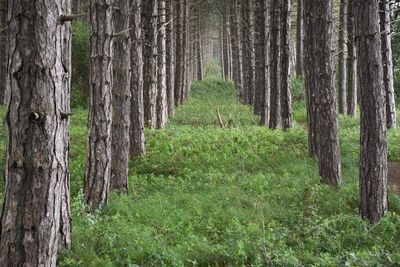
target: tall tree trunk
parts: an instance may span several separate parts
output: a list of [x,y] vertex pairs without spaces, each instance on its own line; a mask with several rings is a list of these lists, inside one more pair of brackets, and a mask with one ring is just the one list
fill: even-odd
[[255,50],[255,22],[254,9],[255,11],[254,4],[253,0],[248,0],[248,8],[245,10],[248,12],[249,22],[250,20],[249,42],[250,63],[249,74],[249,103],[250,105],[254,105],[255,95],[255,82],[256,77],[255,72],[256,65]]
[[68,167],[68,143],[69,135],[71,55],[70,50],[71,39],[70,22],[62,22],[62,15],[70,15],[70,0],[51,0],[45,4],[27,0],[13,0],[13,9],[9,10],[10,25],[8,51],[10,56],[7,74],[11,91],[6,119],[8,130],[8,144],[5,171],[5,193],[0,231],[0,266],[56,266],[57,253],[59,249],[70,246],[69,176]]
[[6,89],[7,85],[6,86],[7,68],[7,48],[6,50],[7,44],[7,32],[8,32],[6,20],[7,20],[7,0],[0,0],[0,104],[4,104],[5,102]]
[[281,79],[280,81],[281,74],[280,57],[281,53],[280,49],[281,29],[281,8],[282,0],[272,0],[271,5],[271,21],[270,58],[271,62],[270,73],[270,83],[271,88],[270,97],[270,128],[275,129],[281,127],[281,101],[280,103],[281,95]]
[[387,202],[387,149],[385,95],[383,80],[383,73],[380,30],[379,26],[378,1],[374,0],[354,0],[355,20],[357,39],[358,63],[360,87],[361,91],[361,124],[360,128],[361,134],[360,169],[360,211],[362,218],[367,219],[372,222],[378,222],[388,209]]
[[130,133],[131,137],[130,144],[130,153],[131,157],[137,157],[143,155],[145,152],[144,120],[144,110],[143,87],[143,52],[141,38],[142,40],[141,15],[141,8],[142,0],[131,0],[131,6],[130,29],[131,27],[130,36],[132,41],[131,48],[131,118]]
[[174,52],[173,39],[173,26],[174,24],[172,20],[174,20],[174,13],[173,4],[172,0],[166,0],[166,23],[167,21],[166,30],[166,79],[167,101],[167,106],[168,116],[170,117],[174,116],[175,103],[174,102],[174,67],[173,56]]
[[307,111],[308,143],[309,155],[314,158],[318,157],[319,151],[319,111],[317,107],[317,80],[318,74],[315,70],[314,65],[317,59],[315,53],[317,46],[316,41],[317,37],[314,28],[316,23],[316,14],[315,5],[310,1],[305,1],[304,3],[305,37],[304,35],[305,47],[304,67],[305,75],[305,83],[306,95]]
[[303,76],[304,54],[304,19],[303,14],[304,4],[304,0],[297,0],[297,20],[296,47],[296,76],[299,77]]
[[158,51],[157,56],[158,63],[157,72],[157,109],[156,107],[157,115],[157,128],[163,128],[167,121],[168,116],[167,99],[166,76],[166,40],[165,38],[166,32],[165,28],[166,18],[165,0],[159,0],[158,7],[158,36],[157,47]]
[[333,185],[337,185],[341,180],[341,171],[338,132],[338,125],[336,107],[336,93],[334,85],[335,81],[333,62],[332,35],[333,31],[332,16],[332,0],[315,0],[314,3],[316,10],[316,21],[314,35],[317,36],[316,41],[316,50],[314,51],[316,59],[314,63],[314,73],[319,75],[314,77],[316,81],[318,107],[319,113],[319,157],[319,169],[322,183]]
[[396,128],[396,118],[397,120],[396,112],[393,71],[393,58],[391,36],[390,9],[390,5],[389,0],[380,0],[379,4],[380,16],[380,29],[382,37],[382,49],[383,71],[383,78],[384,86],[386,93],[386,106],[387,128]]
[[144,81],[143,85],[144,97],[144,110],[145,126],[151,128],[156,126],[157,120],[156,112],[157,92],[157,55],[158,51],[157,47],[158,29],[157,25],[158,7],[158,0],[142,1],[142,22],[144,41],[145,43],[143,47],[143,58],[144,62],[143,71]]
[[131,99],[131,39],[129,31],[130,25],[130,0],[115,0],[115,4],[116,8],[113,15],[115,19],[114,24],[116,34],[120,32],[123,34],[117,38],[115,42],[114,53],[114,70],[113,103],[113,110],[112,139],[112,154],[111,175],[110,188],[126,193],[128,189],[129,151],[130,141]]
[[113,30],[112,11],[113,7],[109,1],[105,0],[92,0],[90,8],[91,30],[91,69],[90,76],[91,84],[90,93],[88,138],[87,151],[87,161],[84,188],[85,202],[96,208],[107,203],[111,176],[112,139],[111,141],[112,117],[112,103],[113,71],[112,66],[113,44]]
[[225,50],[224,31],[224,24],[223,15],[221,15],[220,22],[220,28],[219,32],[220,42],[220,54],[221,72],[221,77],[222,79],[226,79],[226,74],[225,55]]
[[281,44],[280,42],[281,50],[281,58],[280,56],[281,64],[281,92],[280,96],[281,106],[281,111],[282,125],[283,129],[287,129],[292,127],[292,109],[291,104],[292,100],[290,82],[290,20],[291,8],[290,4],[290,0],[282,0],[281,19]]
[[233,79],[237,89],[239,90],[239,94],[241,98],[242,76],[242,66],[240,54],[241,43],[240,42],[240,27],[239,23],[238,0],[234,0],[230,5],[231,10],[230,11],[230,24],[231,28],[230,30],[231,34],[232,50],[232,57]]
[[199,6],[197,8],[197,31],[196,36],[197,48],[196,52],[197,64],[197,80],[203,80],[204,77],[203,76],[204,71],[203,70],[203,58],[202,53],[203,55],[202,35],[202,31],[201,14],[202,16],[201,10],[201,6],[199,3]]
[[346,100],[346,31],[347,25],[346,21],[347,7],[347,0],[340,0],[339,25],[339,37],[338,42],[339,42],[338,46],[339,50],[338,55],[338,109],[340,114],[346,114],[346,105],[347,107]]
[[177,107],[180,103],[181,95],[181,89],[183,77],[182,76],[183,71],[182,70],[182,56],[183,52],[182,43],[182,12],[183,6],[182,6],[180,1],[176,1],[176,15],[175,22],[176,20],[175,35],[175,51],[176,49],[175,56],[175,75],[174,94],[175,104]]
[[347,114],[352,117],[356,117],[357,111],[357,61],[356,54],[357,52],[355,42],[355,35],[354,14],[355,10],[353,4],[355,0],[348,0],[347,31],[348,36],[347,39],[347,48],[348,52],[347,65]]
[[223,54],[224,74],[224,79],[229,80],[229,74],[230,70],[229,65],[229,45],[227,27],[228,29],[228,11],[227,4],[225,4],[224,11],[224,13],[222,15],[222,32],[223,50]]
[[261,115],[262,109],[262,99],[263,101],[262,95],[264,90],[265,84],[265,70],[262,63],[265,59],[264,54],[264,45],[265,47],[264,38],[262,41],[262,37],[265,27],[263,18],[264,14],[264,10],[262,6],[264,0],[256,1],[254,7],[254,23],[255,37],[254,45],[255,63],[255,85],[254,110],[254,115]]
[[269,40],[268,35],[269,37],[269,25],[268,20],[269,22],[268,7],[268,0],[260,0],[260,8],[262,11],[260,15],[260,19],[262,27],[260,33],[260,42],[262,46],[260,58],[261,62],[260,66],[263,74],[263,78],[261,78],[264,85],[262,89],[262,100],[261,121],[261,125],[265,126],[269,126],[270,102],[270,95],[269,72],[269,51],[268,47]]
[[188,0],[183,0],[182,11],[182,54],[181,65],[182,63],[181,71],[181,75],[182,77],[180,91],[181,89],[180,96],[180,104],[183,104],[186,95],[188,80],[188,73],[189,73],[187,68],[188,40],[188,19],[189,21],[188,14]]

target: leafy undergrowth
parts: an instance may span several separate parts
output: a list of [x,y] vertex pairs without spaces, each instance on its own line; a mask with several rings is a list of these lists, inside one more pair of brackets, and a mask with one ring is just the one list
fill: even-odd
[[[147,130],[147,155],[131,162],[129,196],[112,194],[108,206],[92,214],[86,214],[81,191],[86,153],[87,111],[76,109],[72,120],[70,157],[73,227],[73,251],[61,253],[58,266],[312,266],[371,266],[400,264],[400,215],[400,198],[390,194],[390,212],[381,222],[374,226],[360,220],[358,214],[358,145],[359,137],[357,120],[341,117],[341,147],[344,182],[339,190],[320,184],[316,162],[307,156],[307,135],[304,129],[306,114],[303,101],[294,103],[295,127],[288,132],[272,131],[257,125],[258,119],[252,115],[251,108],[238,104],[232,84],[216,78],[209,78],[193,85],[190,100],[180,108],[165,130]],[[400,133],[393,130],[390,134],[390,156],[392,160],[400,160]],[[217,113],[217,108],[226,127],[222,130]],[[4,153],[4,139],[2,134],[1,145]]]

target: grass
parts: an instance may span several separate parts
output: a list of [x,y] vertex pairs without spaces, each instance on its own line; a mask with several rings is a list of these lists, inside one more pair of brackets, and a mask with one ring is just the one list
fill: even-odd
[[[211,77],[193,84],[190,100],[180,108],[165,130],[146,130],[148,153],[143,158],[131,162],[129,192],[127,196],[112,194],[108,206],[92,214],[86,214],[82,198],[82,181],[85,167],[87,114],[85,110],[77,109],[72,119],[70,156],[73,227],[73,251],[61,253],[58,266],[267,266],[359,266],[400,265],[400,200],[396,195],[390,194],[390,212],[381,222],[373,226],[361,220],[358,215],[358,125],[357,120],[341,117],[341,149],[344,181],[339,190],[320,184],[316,162],[307,156],[307,135],[302,125],[306,119],[304,104],[301,100],[294,104],[295,127],[288,132],[272,131],[258,126],[258,119],[252,115],[251,108],[238,104],[233,84]],[[400,160],[400,137],[398,131],[390,131],[390,155],[391,160]],[[218,125],[217,107],[227,127],[223,129]],[[301,82],[295,82],[294,86],[301,86]],[[1,148],[5,145],[2,137]],[[302,91],[295,87],[295,92]]]

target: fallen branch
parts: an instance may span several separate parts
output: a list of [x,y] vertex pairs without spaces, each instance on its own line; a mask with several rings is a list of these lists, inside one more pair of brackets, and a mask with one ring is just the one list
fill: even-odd
[[225,128],[225,126],[220,113],[219,108],[217,108],[216,111],[217,111],[217,115],[219,120],[219,125],[220,123],[221,128]]

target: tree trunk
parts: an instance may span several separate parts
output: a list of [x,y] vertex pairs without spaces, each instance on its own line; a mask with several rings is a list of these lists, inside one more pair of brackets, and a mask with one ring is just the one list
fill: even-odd
[[113,43],[112,41],[113,37],[112,6],[109,1],[103,0],[92,0],[90,8],[91,30],[91,71],[90,75],[91,85],[90,91],[88,142],[87,149],[87,161],[84,188],[85,202],[96,208],[107,203],[111,175],[112,139],[111,141],[112,118],[112,103],[113,71],[112,67]]
[[221,77],[222,79],[226,79],[226,74],[225,55],[225,50],[224,31],[224,24],[223,15],[221,15],[220,22],[220,32],[219,30],[220,38],[220,53],[221,71]]
[[338,55],[338,107],[340,114],[346,114],[346,56],[346,28],[347,0],[340,0],[339,29],[339,38],[338,42],[339,42],[338,46],[339,50]]
[[157,55],[158,51],[157,44],[158,27],[157,26],[158,0],[148,0],[142,2],[142,23],[144,40],[143,53],[144,66],[143,67],[143,77],[144,81],[143,85],[144,97],[144,112],[145,126],[151,128],[156,127],[157,119],[156,113],[157,91]]
[[280,49],[281,29],[281,0],[272,0],[271,5],[271,28],[270,51],[270,58],[271,62],[270,73],[270,83],[271,88],[270,97],[270,128],[275,129],[281,127],[281,105],[280,101],[281,97],[281,76],[280,57],[281,53]]
[[157,115],[157,128],[163,128],[167,121],[168,116],[167,99],[166,76],[166,32],[165,28],[166,18],[165,0],[159,0],[158,7],[158,36],[157,47],[158,51],[157,56],[157,61],[158,65],[157,70],[157,109],[156,107]]
[[182,76],[183,71],[182,70],[182,55],[183,51],[182,44],[182,8],[183,8],[180,1],[176,1],[176,17],[175,22],[176,20],[175,35],[175,51],[176,49],[175,56],[175,77],[174,92],[175,106],[178,106],[180,104],[181,94],[181,89],[183,77]]
[[181,89],[180,96],[180,104],[183,104],[184,100],[185,100],[187,88],[188,80],[187,60],[188,48],[188,5],[187,0],[183,0],[182,11],[182,52],[181,57],[182,55],[181,63],[182,65],[181,70],[182,74],[181,75],[182,77],[180,91]]
[[260,32],[260,42],[262,46],[260,58],[261,62],[260,66],[263,74],[263,78],[261,78],[264,85],[262,89],[262,100],[261,121],[261,125],[265,126],[269,126],[270,102],[270,95],[269,72],[269,51],[268,47],[269,40],[268,35],[269,37],[268,8],[268,0],[260,0],[260,8],[262,11],[260,15],[260,20],[263,26]]
[[383,216],[388,209],[387,202],[387,149],[385,95],[383,80],[383,71],[382,60],[381,39],[379,23],[378,5],[378,1],[374,0],[354,0],[355,21],[357,38],[358,64],[361,95],[361,123],[360,127],[361,135],[360,168],[360,209],[361,217],[375,223]]
[[240,0],[236,0],[231,3],[230,20],[231,29],[230,29],[232,41],[232,47],[233,77],[236,87],[239,91],[240,98],[241,98],[242,78],[243,80],[242,71],[242,59],[240,55],[241,44],[240,41],[240,27],[239,22],[238,1]]
[[0,0],[0,104],[4,104],[5,102],[6,89],[7,85],[6,86],[7,68],[7,34],[8,30],[7,29],[7,0]]
[[297,0],[297,23],[296,44],[296,76],[299,77],[303,76],[304,54],[304,20],[303,16],[304,0]]
[[306,97],[307,109],[307,115],[308,141],[309,155],[314,158],[318,157],[319,151],[319,111],[317,107],[317,103],[316,88],[318,79],[315,70],[314,65],[317,59],[315,53],[317,46],[316,42],[317,36],[315,35],[314,28],[316,23],[316,12],[315,5],[310,1],[304,1],[304,11],[305,33],[304,39],[305,43],[305,54],[304,61],[305,81]]
[[282,0],[281,19],[281,54],[280,58],[281,62],[281,95],[280,93],[281,108],[282,128],[287,129],[291,128],[293,124],[292,117],[292,109],[291,104],[292,100],[290,82],[290,20],[291,8],[290,4],[290,0]]
[[355,0],[348,0],[347,30],[348,35],[347,40],[347,48],[348,52],[347,65],[347,115],[352,117],[356,117],[357,111],[357,64],[355,39],[354,8],[353,4]]
[[389,0],[380,0],[379,4],[380,16],[380,30],[382,37],[382,49],[383,71],[383,78],[384,86],[386,93],[386,106],[387,128],[396,128],[396,114],[395,95],[394,88],[393,65],[393,58],[391,36],[390,13],[390,5]]
[[254,24],[255,38],[254,42],[255,64],[255,91],[254,104],[253,106],[255,115],[261,115],[262,109],[262,102],[263,98],[262,97],[265,85],[265,70],[262,65],[262,61],[265,61],[264,53],[265,39],[263,39],[263,42],[261,41],[263,32],[265,27],[263,18],[264,12],[262,5],[264,0],[256,1],[254,7]]
[[57,252],[62,248],[68,248],[70,244],[69,175],[68,168],[69,118],[70,113],[71,41],[70,22],[59,23],[59,15],[70,15],[70,0],[51,0],[46,4],[25,0],[13,0],[13,9],[9,10],[10,22],[8,51],[10,56],[7,74],[11,91],[6,119],[8,128],[8,146],[5,170],[5,193],[0,232],[0,266],[56,266]]
[[203,55],[202,35],[202,31],[201,14],[202,16],[201,9],[201,4],[198,8],[197,6],[197,31],[196,36],[197,48],[196,52],[197,64],[197,80],[201,80],[200,81],[204,79],[203,74],[203,58],[202,53]]
[[255,82],[256,77],[255,72],[256,65],[255,50],[255,22],[254,9],[255,11],[254,4],[253,0],[248,0],[248,7],[246,10],[248,13],[249,20],[250,22],[249,41],[250,65],[248,65],[252,67],[248,68],[249,72],[249,104],[254,106],[255,96]]
[[116,38],[114,50],[114,75],[113,98],[113,112],[112,141],[112,154],[111,175],[110,188],[127,194],[128,187],[129,153],[130,139],[131,99],[131,39],[129,31],[130,25],[130,0],[115,0],[115,6],[117,7],[114,11],[114,25],[116,33],[123,32],[122,36]]
[[175,103],[174,102],[174,68],[173,55],[174,51],[173,40],[173,26],[174,12],[173,5],[172,1],[166,0],[166,23],[167,21],[166,30],[166,82],[167,98],[167,102],[168,116],[170,117],[174,116]]
[[225,80],[229,80],[229,71],[230,73],[229,64],[229,45],[227,28],[228,28],[228,19],[227,5],[225,4],[224,10],[224,14],[222,14],[222,28],[223,54],[224,74],[224,78]]
[[335,81],[332,42],[333,25],[332,22],[332,0],[316,0],[314,4],[316,7],[316,23],[314,26],[316,39],[316,50],[314,51],[316,59],[314,63],[314,73],[319,75],[314,78],[316,81],[317,96],[319,115],[319,157],[319,171],[322,179],[321,182],[325,184],[336,185],[341,181],[341,171],[338,132],[338,125],[336,107],[336,93],[334,85]]

